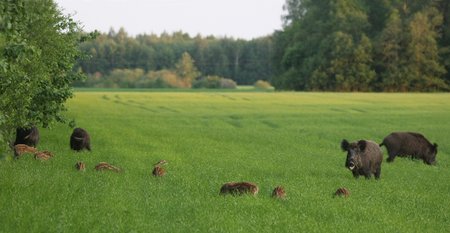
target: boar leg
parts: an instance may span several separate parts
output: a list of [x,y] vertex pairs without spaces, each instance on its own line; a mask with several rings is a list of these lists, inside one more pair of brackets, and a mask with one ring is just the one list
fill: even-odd
[[372,172],[370,168],[371,166],[369,165],[368,167],[363,169],[363,173],[366,179],[370,179],[371,178],[371,174]]
[[387,162],[393,162],[395,157],[396,157],[397,152],[396,154],[396,152],[388,151],[388,155]]
[[379,179],[381,174],[381,165],[377,165],[379,166],[376,168],[376,171],[374,175],[375,177],[375,179]]

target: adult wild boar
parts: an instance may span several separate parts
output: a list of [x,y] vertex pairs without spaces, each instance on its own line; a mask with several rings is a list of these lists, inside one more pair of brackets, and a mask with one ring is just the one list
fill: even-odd
[[388,152],[387,162],[392,162],[396,156],[404,157],[409,156],[416,159],[422,159],[426,164],[433,165],[436,163],[436,159],[437,149],[438,145],[435,143],[433,144],[428,141],[422,134],[413,132],[393,132],[384,138],[384,139],[380,146],[385,146]]
[[70,138],[70,148],[77,151],[80,151],[84,149],[91,151],[90,142],[90,136],[87,131],[81,128],[75,128]]
[[343,151],[347,151],[347,158],[345,163],[345,167],[346,167],[352,172],[354,177],[357,178],[361,175],[363,175],[368,179],[370,178],[372,173],[373,173],[376,179],[379,179],[381,174],[382,152],[378,144],[372,141],[365,140],[361,140],[354,142],[350,143],[344,139],[341,143],[341,147]]
[[23,144],[34,147],[38,144],[40,136],[37,127],[33,126],[29,128],[17,128],[16,131],[16,138],[14,144],[15,145],[19,144]]

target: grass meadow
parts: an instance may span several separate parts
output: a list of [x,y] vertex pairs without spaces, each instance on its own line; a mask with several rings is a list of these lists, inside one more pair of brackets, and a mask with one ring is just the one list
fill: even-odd
[[[0,232],[436,232],[450,232],[450,94],[317,93],[265,92],[97,92],[76,92],[75,97],[68,102],[68,117],[76,119],[77,126],[90,131],[93,151],[77,153],[70,150],[69,139],[72,129],[65,125],[56,125],[49,129],[40,129],[41,137],[38,149],[52,151],[56,156],[48,161],[37,161],[30,155],[17,160],[7,157],[0,161]],[[392,131],[417,131],[438,144],[437,166],[429,166],[417,160],[398,158],[392,163],[386,163],[387,154],[385,148],[380,180],[355,179],[344,166],[346,154],[339,149],[341,140],[369,139],[379,142]],[[231,181],[247,181],[257,183],[260,189],[258,196],[218,196],[221,185]],[[168,160],[166,176],[157,178],[152,176],[152,165],[162,159]],[[125,171],[121,173],[94,171],[94,165],[104,161],[121,168]],[[285,186],[287,197],[284,201],[270,198],[273,188],[278,185]],[[348,198],[334,198],[333,194],[339,187],[346,187],[352,193]],[[74,168],[77,161],[86,162],[86,172],[79,172]]]

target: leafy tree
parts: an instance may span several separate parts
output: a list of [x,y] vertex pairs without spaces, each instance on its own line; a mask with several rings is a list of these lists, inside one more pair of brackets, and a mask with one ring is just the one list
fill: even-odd
[[447,71],[445,78],[444,78],[448,86],[449,84],[450,86],[450,72],[448,72],[450,69],[450,1],[442,0],[441,0],[439,6],[437,8],[441,10],[443,17],[443,21],[441,34],[439,42],[439,47],[440,51],[439,51],[443,61],[442,62],[445,67]]
[[81,36],[78,24],[72,20],[70,16],[63,15],[52,0],[36,0],[32,1],[20,0],[5,0],[0,2],[0,133],[0,150],[4,150],[17,127],[28,127],[32,125],[41,125],[46,127],[54,121],[64,122],[65,118],[61,114],[65,109],[64,104],[66,100],[72,96],[71,85],[73,81],[80,79],[81,75],[73,70],[74,64],[81,55],[78,48],[80,42],[88,37]]
[[282,15],[283,24],[285,27],[292,24],[293,22],[297,21],[302,18],[305,15],[307,8],[304,6],[308,4],[308,0],[286,0],[285,4],[283,6],[283,10],[287,12],[285,15]]
[[190,88],[192,86],[192,82],[198,77],[202,74],[197,70],[197,69],[192,58],[189,54],[189,53],[185,52],[182,56],[178,63],[175,66],[175,70],[177,74],[184,83],[186,87]]
[[399,0],[382,0],[378,1],[362,0],[286,0],[283,30],[274,34],[274,64],[276,77],[273,83],[278,88],[301,90],[366,91],[376,90],[395,91],[423,91],[448,90],[449,75],[445,76],[446,68],[450,67],[450,34],[449,23],[450,7],[448,1],[434,0],[413,1]]
[[398,9],[394,9],[388,18],[386,26],[381,33],[377,50],[378,54],[378,63],[381,86],[387,91],[404,91],[408,90],[409,82],[408,83],[407,71],[405,68],[406,61],[404,45],[406,43],[406,32],[403,30],[402,23]]
[[[361,3],[355,0],[347,1],[338,0],[330,1],[298,1],[299,4],[292,4],[288,1],[288,6],[306,8],[298,17],[298,22],[291,23],[286,30],[291,38],[283,39],[286,44],[281,62],[282,62],[280,79],[284,80],[281,85],[299,90],[303,89],[318,90],[370,90],[368,86],[374,77],[374,73],[371,67],[372,60],[371,56],[372,50],[372,45],[365,32],[369,27],[367,16]],[[277,86],[281,83],[277,81],[273,83]],[[298,12],[295,10],[288,10],[288,12]],[[285,85],[292,82],[297,82],[293,84]],[[282,36],[277,38],[280,40]]]
[[407,47],[407,54],[409,59],[408,64],[408,69],[411,81],[410,88],[415,91],[425,90],[426,91],[431,91],[444,89],[448,87],[442,79],[442,75],[446,72],[444,67],[439,62],[440,60],[438,52],[437,39],[438,34],[435,29],[442,24],[442,17],[435,8],[428,8],[415,14],[409,25],[410,37],[410,42]]

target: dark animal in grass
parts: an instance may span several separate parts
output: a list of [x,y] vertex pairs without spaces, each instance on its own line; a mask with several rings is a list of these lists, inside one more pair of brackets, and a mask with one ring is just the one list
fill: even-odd
[[37,127],[33,126],[34,127],[26,128],[17,128],[16,131],[16,138],[14,144],[15,145],[19,144],[23,144],[34,147],[38,144],[40,136]]
[[344,188],[339,188],[339,190],[338,188],[334,194],[334,196],[343,197],[348,197],[350,195],[350,191],[348,189]]
[[352,173],[355,178],[357,178],[361,175],[364,175],[367,179],[371,178],[371,174],[374,174],[375,178],[379,179],[381,174],[382,152],[378,144],[372,141],[365,140],[361,140],[354,142],[350,143],[344,139],[341,143],[342,150],[347,152],[347,156],[346,160],[345,165]]
[[255,195],[259,192],[259,189],[257,185],[249,182],[228,182],[230,183],[226,183],[221,187],[220,192],[220,194],[225,195],[225,194],[238,195],[248,194]]
[[73,150],[80,151],[84,149],[91,151],[90,140],[90,136],[87,131],[81,128],[75,128],[70,138],[70,148]]
[[166,160],[162,160],[160,161],[154,165],[154,168],[152,172],[153,175],[159,177],[164,176],[166,173],[165,169],[161,167],[162,165],[167,164],[167,161]]
[[17,160],[22,154],[29,153],[33,154],[37,152],[37,149],[33,147],[29,146],[25,144],[18,144],[14,146],[14,155]]
[[384,139],[380,146],[385,146],[388,152],[387,162],[393,162],[396,156],[404,157],[408,156],[415,159],[422,159],[426,164],[433,165],[436,163],[437,148],[438,146],[436,143],[432,144],[421,134],[412,132],[393,132],[384,138]]
[[106,162],[101,162],[95,166],[95,169],[98,171],[104,171],[104,170],[117,172],[121,172],[121,169],[110,164]]
[[79,171],[85,171],[85,163],[80,161],[81,162],[77,162],[75,165],[75,168]]
[[278,186],[273,190],[272,195],[273,198],[284,199],[286,197],[286,193],[284,187],[280,186]]

